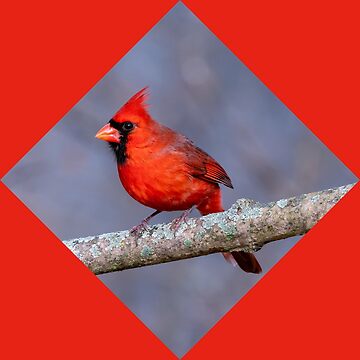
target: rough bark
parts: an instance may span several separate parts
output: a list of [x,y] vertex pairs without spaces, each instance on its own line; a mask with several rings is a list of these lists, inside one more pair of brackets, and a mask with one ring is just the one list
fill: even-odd
[[135,237],[128,231],[122,231],[64,241],[65,245],[87,266],[96,274],[105,273],[161,263],[205,255],[217,252],[224,252],[236,249],[248,252],[258,251],[264,244],[274,241],[304,234],[310,230],[355,184],[349,185],[281,200],[265,204],[261,204],[255,201],[247,199],[237,200],[230,209],[224,212],[209,215],[199,218],[192,218],[181,224],[175,234],[170,223],[151,226],[139,236]]

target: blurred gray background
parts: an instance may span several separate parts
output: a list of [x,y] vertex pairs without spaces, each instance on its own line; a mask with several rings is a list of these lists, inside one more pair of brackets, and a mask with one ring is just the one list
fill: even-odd
[[[66,239],[130,228],[138,223],[152,211],[130,198],[119,183],[114,157],[105,143],[94,138],[96,131],[105,124],[125,101],[142,87],[150,85],[150,112],[154,118],[186,135],[221,163],[232,179],[234,190],[223,187],[224,207],[229,207],[237,198],[245,197],[264,202],[354,182],[356,178],[330,152],[186,7],[179,3],[30,151],[3,180],[28,207],[61,239]],[[104,275],[99,277],[134,313],[180,357],[241,298],[261,277],[242,272],[226,263],[220,254],[205,257]],[[299,239],[295,238],[267,245],[257,256],[266,273]],[[173,219],[178,213],[166,213],[158,216],[154,222],[166,222]]]

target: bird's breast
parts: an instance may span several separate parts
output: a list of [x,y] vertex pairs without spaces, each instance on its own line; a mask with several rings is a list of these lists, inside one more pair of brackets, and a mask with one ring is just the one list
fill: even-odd
[[118,167],[120,179],[128,194],[144,205],[159,210],[165,211],[184,210],[200,203],[205,198],[219,187],[215,184],[209,183],[195,178],[191,175],[184,159],[175,152],[163,153],[159,152],[155,154],[145,149],[144,150],[129,154],[127,161],[122,165]]

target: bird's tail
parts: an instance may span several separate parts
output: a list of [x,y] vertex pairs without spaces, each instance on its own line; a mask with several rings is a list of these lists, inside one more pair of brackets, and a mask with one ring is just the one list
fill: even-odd
[[[256,258],[254,254],[241,251],[234,251],[230,253],[223,253],[223,255],[227,261],[234,265],[236,264],[245,272],[258,274],[262,272],[262,269]],[[197,207],[202,216],[219,212],[225,211],[224,210],[221,203],[221,193],[219,188],[217,192],[214,192],[214,195],[206,200],[206,201],[197,206]]]
[[234,251],[230,253],[223,253],[224,258],[230,263],[234,265],[237,265],[245,272],[258,274],[262,272],[262,269],[254,254],[241,251]]

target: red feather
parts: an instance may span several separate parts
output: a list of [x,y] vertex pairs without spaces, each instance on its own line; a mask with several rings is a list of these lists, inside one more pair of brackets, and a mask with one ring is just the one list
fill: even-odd
[[133,116],[135,115],[141,117],[145,120],[149,120],[150,116],[147,110],[147,106],[146,102],[148,98],[148,87],[145,87],[131,97],[120,109],[114,116],[113,119],[120,122],[124,116],[129,115]]
[[190,156],[189,157],[192,161],[190,161],[190,166],[192,166],[194,170],[192,175],[200,179],[211,182],[216,183],[220,183],[228,187],[233,188],[233,186],[229,177],[223,167],[204,151],[197,147],[195,147],[191,142],[191,151],[189,151]]

